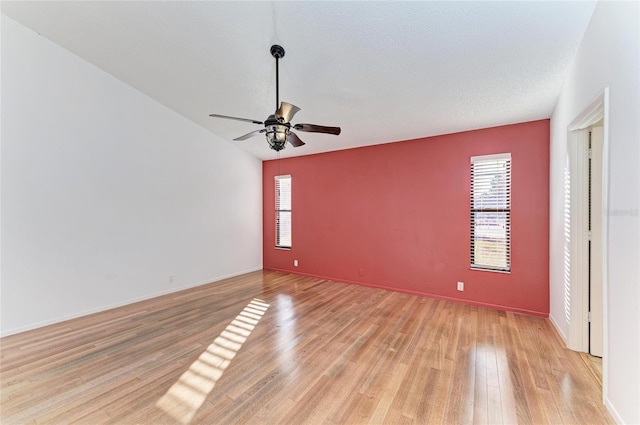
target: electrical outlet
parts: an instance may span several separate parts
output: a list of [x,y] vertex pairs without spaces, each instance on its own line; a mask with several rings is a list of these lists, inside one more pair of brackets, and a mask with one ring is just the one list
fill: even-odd
[[298,259],[294,260],[294,266],[297,267],[298,267],[298,260],[296,260]]
[[459,281],[458,283],[457,281],[457,290],[460,291],[464,291],[464,283]]
[[169,275],[168,277],[169,283],[174,283],[174,275]]

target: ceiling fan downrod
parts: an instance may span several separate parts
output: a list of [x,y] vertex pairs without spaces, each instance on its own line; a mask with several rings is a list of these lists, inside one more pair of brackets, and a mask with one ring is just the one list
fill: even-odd
[[283,47],[279,45],[272,45],[270,49],[271,54],[276,60],[276,111],[280,107],[279,96],[279,59],[285,56],[285,51]]

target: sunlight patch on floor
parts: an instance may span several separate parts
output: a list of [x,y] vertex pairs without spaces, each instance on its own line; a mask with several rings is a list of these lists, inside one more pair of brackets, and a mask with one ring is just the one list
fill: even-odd
[[156,404],[156,406],[183,424],[188,424],[202,405],[223,373],[267,310],[270,305],[255,297],[243,310],[221,333],[178,380]]

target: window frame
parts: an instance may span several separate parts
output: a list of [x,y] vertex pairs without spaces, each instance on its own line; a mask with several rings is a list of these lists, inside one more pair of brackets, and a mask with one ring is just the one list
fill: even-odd
[[[511,153],[502,153],[498,154],[475,156],[470,157],[470,268],[473,270],[494,272],[501,273],[510,273],[512,269],[511,252],[511,221],[512,199],[512,160]],[[480,239],[476,239],[477,230],[476,213],[503,213],[505,222],[505,241],[503,246],[506,266],[504,267],[499,265],[486,263],[479,263],[476,253],[476,243]],[[475,205],[475,199],[480,195],[475,190],[477,177],[482,177],[482,173],[477,171],[474,166],[483,162],[485,166],[490,166],[491,162],[501,161],[506,159],[505,169],[504,173],[494,175],[504,175],[505,179],[504,188],[500,187],[498,189],[504,189],[504,193],[499,193],[498,196],[505,196],[505,206],[499,206],[499,200],[494,202],[495,205],[488,207],[480,205]],[[485,179],[491,175],[485,171],[484,175]],[[496,165],[496,169],[500,166]]]
[[[292,246],[292,180],[291,175],[274,175],[275,203],[275,249],[291,250]],[[290,188],[289,193],[289,209],[281,208],[280,195],[280,190],[279,188],[281,180],[289,180],[289,184]],[[281,243],[282,239],[281,229],[282,229],[280,217],[281,217],[281,213],[289,213],[289,245],[283,244]]]

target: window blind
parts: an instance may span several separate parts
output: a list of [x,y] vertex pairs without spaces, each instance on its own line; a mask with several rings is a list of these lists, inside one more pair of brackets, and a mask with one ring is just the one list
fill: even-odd
[[291,248],[292,235],[291,228],[291,217],[292,213],[291,209],[292,201],[292,181],[290,175],[275,176],[276,198],[276,248]]
[[510,246],[511,228],[511,157],[510,153],[471,157],[471,173],[470,250],[471,268],[478,269],[508,272],[511,270]]

